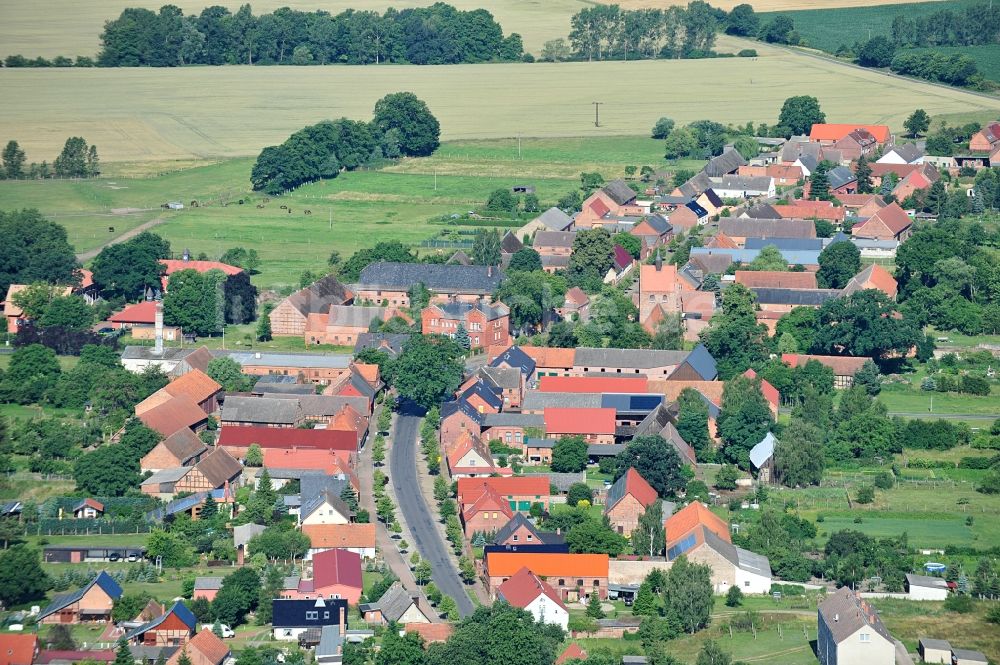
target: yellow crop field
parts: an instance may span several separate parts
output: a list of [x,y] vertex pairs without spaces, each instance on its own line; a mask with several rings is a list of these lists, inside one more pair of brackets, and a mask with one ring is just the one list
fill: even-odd
[[[306,124],[337,117],[368,119],[375,101],[388,92],[409,90],[426,100],[441,122],[444,140],[525,136],[544,137],[642,134],[661,116],[669,116],[681,123],[704,119],[735,123],[775,121],[784,98],[797,94],[817,95],[830,121],[887,123],[898,129],[911,110],[920,106],[931,114],[1000,110],[1000,99],[894,77],[820,58],[757,44],[761,57],[699,60],[542,64],[497,64],[441,66],[216,67],[155,69],[0,69],[4,102],[0,107],[0,138],[19,140],[32,161],[53,160],[67,136],[78,135],[97,145],[104,161],[142,161],[255,155],[263,146],[277,143]],[[601,127],[594,127],[594,101],[600,102]]]

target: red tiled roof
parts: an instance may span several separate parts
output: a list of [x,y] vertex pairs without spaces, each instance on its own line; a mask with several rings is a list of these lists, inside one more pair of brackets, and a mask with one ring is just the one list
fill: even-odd
[[566,291],[565,300],[580,306],[589,302],[589,297],[583,290],[575,286]]
[[180,661],[182,655],[185,650],[192,665],[220,665],[231,653],[225,642],[214,634],[211,629],[204,629],[191,639],[182,648],[177,650],[167,661],[167,665],[177,665]]
[[589,204],[590,209],[599,217],[602,217],[610,211],[610,209],[600,198],[596,198],[594,201]]
[[44,650],[39,652],[38,656],[34,660],[35,665],[47,665],[54,661],[66,661],[75,663],[83,661],[92,661],[106,663],[114,662],[116,655],[115,650]]
[[630,467],[625,475],[625,488],[626,494],[630,494],[634,497],[645,507],[647,507],[659,498],[655,489],[651,487],[647,481],[634,468]]
[[588,376],[544,376],[539,379],[538,392],[591,393],[647,393],[648,377],[610,377]]
[[[452,473],[456,473],[458,469],[472,469],[485,471],[489,469],[495,469],[492,456],[489,449],[488,445],[478,437],[473,435],[466,430],[461,434],[459,439],[452,444],[452,448],[447,454],[448,466]],[[475,451],[487,466],[481,467],[469,466],[471,467],[460,467],[458,464],[462,458],[471,451]]]
[[287,448],[335,450],[357,452],[357,434],[349,430],[254,427],[234,426],[223,426],[220,431],[219,446],[248,446],[255,443],[264,448]]
[[563,408],[545,408],[543,414],[547,434],[615,434],[616,409],[612,408],[591,408],[585,409]]
[[17,634],[5,633],[0,635],[0,665],[31,665],[38,649],[38,637],[34,634]]
[[85,269],[80,269],[78,272],[80,273],[81,279],[79,287],[81,289],[87,289],[94,284],[92,271]]
[[863,357],[841,356],[812,355],[804,354],[790,354],[786,353],[781,356],[782,362],[793,367],[802,367],[810,360],[815,360],[826,366],[831,368],[836,376],[853,376],[869,358]]
[[727,523],[708,509],[705,505],[698,501],[694,501],[669,517],[665,521],[666,541],[672,543],[699,526],[704,526],[727,542],[732,542]]
[[147,324],[151,325],[155,323],[155,312],[157,303],[154,301],[145,301],[140,303],[127,306],[123,310],[112,315],[108,320],[114,323]]
[[462,513],[464,518],[467,520],[476,514],[485,511],[495,511],[502,512],[509,519],[513,517],[513,513],[510,508],[508,502],[503,499],[495,490],[488,486],[484,486],[483,490],[473,502],[463,504]]
[[576,643],[572,643],[559,655],[555,661],[554,665],[562,665],[570,660],[586,660],[587,656],[587,652]]
[[334,585],[343,585],[361,589],[363,585],[362,576],[361,558],[359,554],[341,549],[334,549],[314,554],[313,565],[314,588],[319,589]]
[[274,469],[308,469],[321,470],[329,474],[341,472],[343,466],[336,450],[322,449],[299,448],[289,449],[266,448],[262,449],[263,457],[263,467]]
[[[872,172],[872,177],[881,178],[890,173],[897,175],[902,179],[914,172],[923,168],[922,165],[912,164],[875,163],[874,163],[870,165]],[[841,197],[838,194],[838,199]]]
[[187,427],[194,428],[208,418],[198,404],[186,396],[182,395],[170,399],[137,414],[138,418],[148,427],[167,437],[171,435],[178,430]]
[[815,273],[807,272],[771,271],[759,271],[737,270],[735,274],[735,281],[748,287],[771,288],[800,289],[818,289]]
[[[761,378],[760,381],[760,390],[762,394],[769,403],[778,408],[780,401],[780,393],[776,388],[765,379]],[[743,375],[751,379],[757,378],[757,373],[752,369],[748,369]]]
[[568,611],[558,594],[553,588],[526,567],[522,568],[498,587],[497,593],[512,606],[525,609],[541,595],[546,595],[558,605]]
[[510,577],[525,567],[540,577],[568,577],[607,578],[609,568],[609,558],[607,554],[575,554],[555,553],[491,552],[486,554],[486,568],[490,577]]
[[194,270],[200,273],[204,273],[213,270],[220,270],[227,275],[234,275],[243,272],[241,268],[216,261],[182,260],[177,260],[161,259],[159,262],[165,266],[165,273],[169,275],[182,270]]
[[724,233],[719,232],[708,241],[705,246],[709,248],[730,249],[736,249],[740,247],[734,240]]
[[815,218],[834,221],[843,221],[846,216],[846,211],[843,207],[825,206],[818,206],[808,205],[804,202],[798,202],[789,205],[779,204],[772,204],[771,206],[782,218],[803,219]]
[[851,208],[860,208],[874,201],[881,206],[886,205],[879,195],[872,194],[838,194],[837,199],[842,203],[844,207]]
[[421,636],[425,643],[445,642],[451,636],[454,631],[453,625],[448,623],[407,623],[403,625],[406,633],[415,633]]
[[655,292],[662,293],[675,291],[677,282],[677,270],[675,265],[664,265],[658,270],[656,265],[645,264],[641,266],[640,273],[639,287],[641,293],[650,293]]
[[550,486],[547,476],[513,476],[511,477],[464,478],[457,480],[457,497],[460,503],[467,503],[474,502],[487,486],[503,497],[514,496],[532,496],[547,497],[550,493]]
[[883,223],[894,235],[897,235],[908,227],[912,225],[912,221],[906,213],[897,203],[894,202],[879,210],[867,220],[857,225],[852,228],[852,234],[857,235],[859,230],[863,229],[867,224],[874,224],[879,221]]
[[812,125],[810,136],[811,141],[838,141],[857,129],[863,129],[872,134],[879,143],[884,143],[890,138],[890,131],[888,126],[882,125],[847,124],[837,124],[817,123]]
[[202,371],[197,369],[193,369],[170,382],[163,390],[173,396],[185,395],[198,403],[205,401],[221,390],[222,386]]
[[317,549],[342,548],[375,548],[375,523],[351,523],[349,524],[334,524],[302,525],[302,532],[310,538],[312,548]]

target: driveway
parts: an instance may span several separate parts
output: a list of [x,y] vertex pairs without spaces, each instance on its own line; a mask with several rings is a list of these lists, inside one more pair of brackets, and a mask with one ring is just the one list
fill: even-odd
[[474,607],[456,566],[450,556],[447,545],[436,525],[434,515],[424,498],[418,482],[416,458],[417,438],[421,419],[419,409],[404,404],[400,409],[395,428],[395,434],[389,457],[390,477],[399,508],[402,512],[419,552],[432,566],[432,577],[439,590],[454,599],[462,618],[473,613]]

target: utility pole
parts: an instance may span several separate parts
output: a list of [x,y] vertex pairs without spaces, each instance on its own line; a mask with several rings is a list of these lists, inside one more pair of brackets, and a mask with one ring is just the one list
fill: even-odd
[[595,106],[595,127],[600,127],[599,120],[599,106],[603,103],[595,101],[591,103]]
[[521,157],[521,137],[522,136],[518,135],[518,158],[520,161]]

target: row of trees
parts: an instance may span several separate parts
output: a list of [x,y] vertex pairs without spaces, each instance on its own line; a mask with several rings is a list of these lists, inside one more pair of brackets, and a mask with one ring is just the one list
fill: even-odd
[[89,145],[82,137],[70,137],[66,141],[60,155],[50,164],[46,161],[27,164],[26,154],[16,140],[10,140],[5,146],[2,153],[2,168],[0,168],[0,179],[88,178],[100,175],[99,159],[96,145]]
[[582,60],[606,60],[703,57],[710,52],[714,44],[720,21],[725,18],[725,12],[715,9],[701,0],[694,0],[685,7],[676,6],[663,9],[622,10],[618,5],[595,5],[584,9],[572,16],[569,40],[574,58]]
[[404,63],[421,64],[448,64],[519,60],[523,54],[522,40],[517,33],[504,37],[502,29],[486,9],[462,11],[441,1],[428,7],[379,12],[348,10],[334,16],[325,11],[305,12],[284,7],[255,17],[248,3],[234,13],[221,6],[210,6],[197,15],[186,15],[175,5],[165,5],[157,12],[142,8],[126,8],[117,19],[106,22],[101,37],[102,47],[96,62],[108,67],[246,64],[283,65]]
[[408,91],[386,95],[375,104],[373,121],[367,123],[344,118],[334,121],[324,121],[295,132],[282,145],[265,147],[258,157],[251,172],[253,189],[270,194],[279,194],[309,182],[335,177],[343,170],[354,170],[369,163],[406,156],[428,156],[439,147],[440,125],[425,103]]
[[905,13],[899,13],[894,17],[891,28],[891,39],[899,47],[963,46],[994,44],[1000,43],[1000,33],[995,29],[1000,22],[1000,6],[994,8],[993,3],[984,2],[979,4],[943,9],[930,14],[913,16]]

